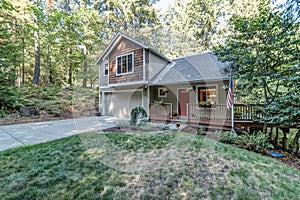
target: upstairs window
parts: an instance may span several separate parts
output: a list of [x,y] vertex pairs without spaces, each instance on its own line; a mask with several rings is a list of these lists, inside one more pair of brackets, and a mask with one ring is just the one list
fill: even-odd
[[104,66],[104,75],[107,76],[108,74],[108,63],[105,63]]
[[133,53],[129,53],[131,54],[121,55],[123,56],[118,56],[116,59],[117,69],[116,74],[119,75],[130,73],[134,72],[133,71],[134,66],[134,62]]
[[208,102],[212,104],[213,105],[217,104],[216,103],[216,87],[214,86],[210,86],[206,87],[198,87],[198,101],[199,103],[204,102]]

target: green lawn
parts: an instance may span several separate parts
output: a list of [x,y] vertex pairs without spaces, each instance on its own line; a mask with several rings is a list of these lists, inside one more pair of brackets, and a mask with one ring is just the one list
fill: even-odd
[[227,145],[203,137],[185,133],[167,134],[101,134],[91,133],[71,137],[41,144],[12,149],[0,153],[0,199],[293,199],[298,200],[300,196],[300,172],[273,159]]

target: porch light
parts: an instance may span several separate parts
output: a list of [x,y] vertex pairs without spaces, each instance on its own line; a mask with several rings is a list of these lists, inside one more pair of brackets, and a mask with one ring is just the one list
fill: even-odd
[[148,85],[144,85],[144,89],[143,93],[144,91],[144,96],[147,96],[147,91]]

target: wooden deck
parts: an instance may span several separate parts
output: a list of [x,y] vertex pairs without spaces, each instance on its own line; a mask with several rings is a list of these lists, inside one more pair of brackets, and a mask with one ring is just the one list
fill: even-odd
[[[198,104],[188,104],[188,116],[177,116],[172,110],[172,104],[150,104],[150,121],[157,121],[169,123],[177,123],[190,124],[196,126],[202,125],[206,127],[211,128],[227,130],[231,130],[231,115],[230,110],[227,109],[225,105],[222,104],[209,107],[202,107]],[[263,128],[264,124],[261,120],[263,116],[261,111],[264,107],[261,105],[253,105],[235,104],[234,117],[234,123],[236,128],[248,130],[252,128],[261,129]]]

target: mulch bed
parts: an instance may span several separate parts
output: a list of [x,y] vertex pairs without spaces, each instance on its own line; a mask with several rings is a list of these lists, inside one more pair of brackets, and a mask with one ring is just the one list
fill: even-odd
[[263,154],[263,155],[274,158],[275,159],[286,164],[291,166],[295,168],[299,171],[300,171],[300,162],[292,155],[285,152],[281,150],[275,150],[275,151],[280,153],[284,155],[283,157],[274,157],[266,153],[267,154]]

